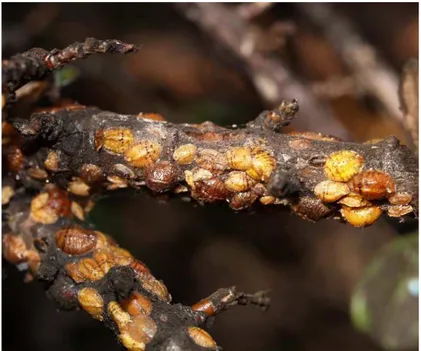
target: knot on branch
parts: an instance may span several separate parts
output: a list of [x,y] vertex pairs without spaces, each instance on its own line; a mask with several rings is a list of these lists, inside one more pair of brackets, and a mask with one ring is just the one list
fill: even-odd
[[288,126],[295,117],[299,109],[298,101],[294,98],[291,102],[283,101],[278,108],[268,111],[264,111],[253,121],[247,124],[248,127],[253,128],[259,128],[267,130],[271,130],[275,132],[279,132],[282,127]]

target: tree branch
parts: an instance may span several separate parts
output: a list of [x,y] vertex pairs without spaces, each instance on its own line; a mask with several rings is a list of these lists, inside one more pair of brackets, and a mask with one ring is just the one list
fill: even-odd
[[418,63],[418,59],[410,59],[405,65],[402,74],[399,92],[399,95],[403,112],[403,117],[402,122],[406,131],[410,134],[412,142],[414,146],[414,150],[418,155],[419,127],[419,121],[418,82],[419,78]]
[[3,196],[3,215],[7,218],[3,223],[3,254],[6,260],[29,272],[44,284],[47,296],[62,310],[70,310],[83,309],[113,331],[120,342],[130,351],[157,351],[180,350],[195,351],[220,349],[210,335],[202,329],[210,326],[211,318],[235,305],[255,305],[267,309],[270,300],[262,293],[248,294],[237,292],[234,287],[219,290],[210,296],[191,307],[172,303],[170,294],[162,281],[157,280],[144,263],[135,259],[128,251],[121,248],[109,237],[82,221],[85,213],[84,206],[73,200],[72,195],[49,183],[39,194],[31,196],[21,188],[6,202]]
[[93,54],[117,53],[124,54],[137,51],[138,49],[134,44],[127,44],[117,40],[98,40],[94,38],[87,38],[83,43],[75,42],[62,50],[56,49],[49,51],[39,48],[34,48],[26,52],[13,56],[8,60],[2,60],[2,81],[3,107],[6,99],[9,103],[13,99],[15,91],[30,81],[35,80],[42,80],[51,72],[74,60],[83,59]]
[[[279,204],[288,206],[294,213],[311,220],[326,218],[343,219],[356,226],[371,225],[385,210],[391,217],[400,217],[409,213],[416,213],[418,208],[418,169],[416,156],[394,137],[364,144],[343,142],[335,138],[314,133],[279,134],[279,130],[293,119],[298,109],[297,101],[282,103],[278,109],[263,112],[243,128],[226,129],[207,121],[199,125],[175,124],[150,119],[162,119],[154,114],[123,115],[80,106],[52,110],[33,114],[30,119],[10,121],[25,139],[22,149],[25,155],[20,163],[12,165],[26,185],[39,184],[49,181],[66,187],[76,195],[89,196],[99,189],[138,188],[145,186],[155,193],[183,194],[204,203],[220,201],[228,202],[231,208],[238,210],[250,208],[258,200],[262,205]],[[16,160],[12,151],[9,163]]]

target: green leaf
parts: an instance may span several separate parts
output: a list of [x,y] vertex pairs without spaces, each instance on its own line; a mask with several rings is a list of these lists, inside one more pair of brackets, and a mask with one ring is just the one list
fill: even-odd
[[351,300],[351,315],[354,325],[360,330],[367,333],[384,348],[390,350],[405,350],[418,348],[418,234],[397,238],[380,250],[369,264],[356,287]]

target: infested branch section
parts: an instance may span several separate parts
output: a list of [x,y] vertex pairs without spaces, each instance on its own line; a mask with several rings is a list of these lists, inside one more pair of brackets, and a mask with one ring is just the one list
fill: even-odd
[[[73,310],[82,309],[113,331],[121,344],[131,351],[157,351],[180,350],[195,351],[220,349],[214,340],[205,330],[210,324],[210,318],[235,305],[254,305],[266,309],[270,301],[264,293],[248,294],[237,292],[234,287],[220,289],[210,296],[191,307],[173,303],[170,294],[163,282],[155,278],[144,263],[136,259],[126,250],[118,246],[112,238],[98,231],[79,220],[90,209],[71,199],[71,195],[54,185],[49,184],[35,197],[30,196],[22,189],[16,191],[8,201],[3,201],[3,213],[6,218],[3,224],[3,254],[6,260],[24,270],[28,270],[28,277],[35,277],[44,284],[48,297],[55,302],[61,310]],[[78,205],[78,211],[74,209],[74,203]]]
[[363,144],[344,142],[336,138],[311,132],[280,134],[281,128],[292,121],[298,110],[298,103],[294,101],[284,102],[275,110],[262,112],[258,117],[243,128],[222,128],[208,121],[197,125],[168,123],[155,114],[123,115],[80,106],[52,110],[33,114],[29,120],[14,120],[10,121],[24,138],[22,161],[13,167],[22,179],[39,184],[48,180],[66,187],[73,194],[87,197],[99,190],[129,187],[136,188],[146,187],[155,193],[179,194],[190,197],[202,203],[226,202],[235,210],[247,209],[255,204],[288,206],[294,213],[314,221],[324,218],[344,219],[355,226],[365,226],[374,223],[384,211],[391,217],[400,217],[418,212],[418,165],[415,155],[395,137],[371,141]]

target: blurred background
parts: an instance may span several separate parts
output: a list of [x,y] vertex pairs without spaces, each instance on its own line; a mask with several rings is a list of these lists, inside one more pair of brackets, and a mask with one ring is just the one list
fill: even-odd
[[[298,117],[289,129],[305,129],[337,135],[351,141],[362,141],[394,135],[409,143],[407,136],[399,121],[397,101],[397,80],[406,60],[418,56],[418,4],[345,4],[325,5],[333,19],[347,22],[363,41],[361,55],[368,55],[367,66],[371,62],[396,83],[385,97],[362,78],[376,82],[361,69],[329,34],[332,28],[317,22],[311,7],[318,4],[217,4],[214,9],[170,4],[76,4],[9,4],[2,4],[2,53],[4,58],[33,47],[61,48],[86,37],[113,38],[142,46],[138,54],[95,57],[72,65],[71,84],[64,84],[63,95],[84,104],[122,113],[158,112],[170,121],[196,123],[209,120],[221,125],[242,124],[254,119],[262,110],[273,107],[283,99],[295,97],[303,104]],[[371,325],[382,324],[377,330],[390,330],[387,336],[377,331],[374,338],[357,330],[350,318],[350,300],[357,282],[361,280],[368,265],[383,246],[417,231],[418,220],[408,220],[403,224],[385,217],[370,228],[358,229],[334,221],[308,222],[277,208],[236,213],[223,204],[202,206],[177,200],[169,201],[134,192],[116,193],[100,202],[91,215],[91,220],[149,266],[156,276],[165,282],[176,302],[192,304],[221,287],[237,286],[238,290],[249,292],[271,289],[272,307],[266,314],[254,308],[235,308],[218,317],[211,330],[212,335],[225,350],[375,351],[387,348],[392,331],[412,329],[417,320],[418,313],[400,315],[404,308],[394,308],[385,315],[382,310],[390,301],[399,280],[418,272],[417,260],[403,264],[406,272],[385,270],[375,285],[388,287],[377,291],[372,301],[381,301]],[[84,313],[58,312],[37,283],[24,284],[22,275],[3,261],[3,350],[49,351],[122,350],[111,333]],[[405,335],[404,349],[417,349],[417,339]],[[200,17],[205,14],[210,17],[219,15],[216,26],[210,26]],[[418,309],[418,298],[405,305],[405,311]],[[351,37],[343,36],[343,43],[352,48]],[[397,254],[396,269],[403,258]]]

